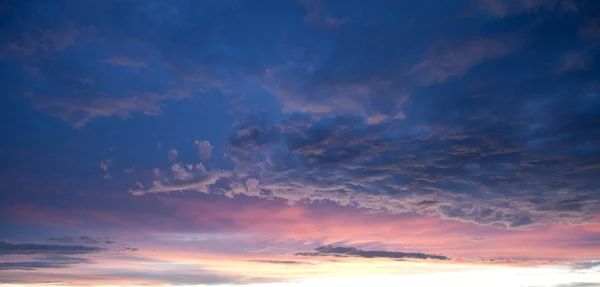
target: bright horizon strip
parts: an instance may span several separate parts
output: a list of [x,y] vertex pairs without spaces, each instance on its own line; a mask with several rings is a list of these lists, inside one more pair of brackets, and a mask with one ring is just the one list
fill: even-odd
[[[557,267],[529,268],[505,267],[471,267],[464,270],[426,273],[428,274],[411,274],[380,276],[327,277],[315,279],[301,279],[275,283],[251,284],[243,285],[250,287],[305,287],[348,286],[362,286],[369,285],[386,287],[401,286],[421,286],[474,287],[484,286],[497,287],[521,287],[544,286],[566,286],[573,283],[586,284],[580,286],[600,286],[600,279],[597,274],[598,270],[590,270],[577,274],[569,273],[565,268]],[[72,285],[50,284],[38,284],[34,285],[24,284],[5,284],[2,286],[11,287],[45,286],[62,287]],[[84,286],[105,287],[140,286],[165,286],[161,284],[147,285],[92,284]],[[170,285],[178,287],[207,287],[211,286],[232,287],[240,285],[227,284],[211,285],[193,284],[195,285]]]

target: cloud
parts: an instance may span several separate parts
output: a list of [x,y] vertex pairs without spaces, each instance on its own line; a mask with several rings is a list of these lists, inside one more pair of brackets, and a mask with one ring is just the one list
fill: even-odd
[[592,43],[597,44],[597,42],[600,38],[600,17],[596,17],[594,18],[588,19],[587,23],[579,28],[579,29],[578,33],[580,37]]
[[168,157],[169,161],[175,161],[177,159],[178,155],[178,151],[176,149],[172,148],[171,148],[168,153]]
[[590,69],[594,64],[594,59],[589,55],[585,53],[581,52],[572,52],[565,55],[562,60],[557,69],[557,73],[562,73],[576,71],[584,71]]
[[209,187],[213,185],[222,178],[226,178],[231,176],[231,172],[223,171],[212,171],[214,172],[202,173],[198,174],[191,177],[184,177],[189,182],[179,183],[166,183],[159,181],[154,181],[152,187],[145,190],[135,190],[129,191],[135,195],[141,195],[149,193],[157,193],[179,191],[195,191],[205,193],[209,193],[210,191]]
[[423,84],[431,84],[443,82],[454,78],[458,78],[464,75],[475,66],[507,55],[513,52],[523,45],[522,40],[513,35],[504,35],[494,37],[476,38],[460,44],[449,47],[445,44],[440,43],[435,46],[430,48],[422,61],[411,68],[410,72],[418,77]]
[[117,66],[128,67],[134,71],[138,73],[140,68],[148,68],[148,63],[144,60],[135,60],[128,57],[120,57],[114,56],[103,61],[114,66]]
[[263,263],[273,264],[284,265],[313,265],[312,263],[308,262],[301,261],[281,260],[250,260],[250,262]]
[[493,15],[499,17],[504,17],[524,13],[537,13],[543,11],[550,11],[557,10],[565,12],[575,12],[579,11],[575,2],[566,0],[528,0],[524,1],[516,0],[485,0],[483,1],[475,1],[475,3],[483,5],[483,8]]
[[378,124],[386,121],[400,119],[404,119],[405,117],[404,113],[400,112],[395,115],[391,116],[390,116],[383,114],[378,113],[371,115],[367,117],[367,123],[370,124]]
[[445,256],[421,253],[416,253],[394,252],[390,251],[368,250],[364,250],[351,247],[335,247],[331,245],[317,247],[315,252],[309,252],[297,253],[294,255],[303,256],[326,256],[349,257],[378,258],[405,259],[426,259],[441,260],[445,261],[451,259]]
[[323,25],[330,29],[336,29],[340,27],[348,22],[348,19],[344,18],[336,18],[329,15],[327,15],[323,21]]
[[173,174],[173,178],[177,180],[187,181],[191,180],[195,177],[194,176],[191,172],[187,170],[179,164],[174,164],[171,168],[171,170]]
[[100,166],[102,170],[107,171],[109,166],[112,165],[112,160],[110,159],[106,160],[102,160],[100,163]]
[[100,117],[116,117],[124,119],[132,118],[134,113],[141,113],[152,116],[161,114],[162,110],[160,106],[161,102],[167,100],[178,100],[189,98],[189,91],[185,90],[172,90],[166,93],[145,93],[137,94],[131,97],[117,98],[113,98],[106,95],[90,91],[78,93],[78,97],[70,99],[57,97],[49,98],[38,96],[32,92],[25,94],[31,101],[36,109],[47,110],[53,115],[71,123],[75,128],[82,128],[89,122],[94,119]]
[[111,244],[115,242],[109,239],[111,238],[93,237],[84,236],[74,237],[68,237],[64,236],[62,237],[53,237],[49,238],[49,240],[54,241],[61,244],[89,244],[93,245],[98,244]]
[[198,153],[201,159],[208,159],[210,158],[212,153],[213,147],[209,141],[204,140],[202,141],[197,140],[193,143],[197,146],[198,150]]
[[79,31],[73,24],[67,24],[60,27],[50,28],[38,33],[22,33],[19,38],[12,41],[6,41],[0,48],[0,57],[7,56],[14,53],[18,53],[26,57],[31,57],[38,56],[45,53],[57,51],[63,51],[74,45],[79,32]]
[[3,242],[0,242],[0,255],[14,255],[19,254],[24,255],[47,254],[62,254],[66,255],[85,254],[95,253],[100,252],[106,249],[94,246],[76,245],[63,245],[41,244],[28,243],[24,244],[15,244]]
[[588,261],[581,261],[573,262],[570,266],[574,269],[591,269],[596,267],[600,267],[600,260],[590,260]]
[[[411,212],[484,225],[496,225],[511,228],[522,228],[536,224],[555,223],[581,224],[590,222],[598,205],[598,196],[592,192],[599,186],[592,178],[599,171],[593,160],[570,156],[574,150],[578,150],[582,139],[591,136],[585,129],[595,112],[591,109],[584,111],[578,109],[575,100],[557,98],[543,103],[534,97],[526,100],[522,98],[502,107],[492,103],[481,104],[482,99],[474,99],[475,104],[446,109],[443,97],[435,106],[441,108],[430,112],[408,115],[401,121],[383,120],[369,123],[364,117],[345,114],[320,117],[295,113],[277,122],[269,122],[265,117],[249,117],[235,125],[229,139],[229,155],[236,161],[235,176],[229,177],[229,189],[222,191],[216,188],[212,191],[230,196],[245,195],[255,197],[284,199],[291,204],[299,202],[328,202],[379,212],[402,213]],[[501,113],[509,109],[521,120],[518,124],[508,121],[499,121],[489,111],[489,106]],[[551,119],[550,114],[557,111],[574,120],[568,127]],[[249,177],[257,180],[255,192],[251,192],[244,184]],[[591,107],[599,104],[596,98],[586,98]],[[595,159],[594,149],[580,151]],[[587,92],[581,90],[576,98],[581,100]],[[470,101],[456,96],[452,102]],[[569,134],[564,138],[551,138],[557,134]],[[531,128],[541,123],[542,127],[536,131]]]
[[85,263],[90,263],[91,261],[90,259],[70,257],[64,260],[58,261],[36,261],[14,262],[0,262],[0,270],[33,270],[53,268],[64,268],[71,267],[74,265]]
[[321,0],[298,0],[299,3],[305,8],[307,13],[305,18],[307,22],[313,25],[318,25],[321,21],[320,9],[321,5]]

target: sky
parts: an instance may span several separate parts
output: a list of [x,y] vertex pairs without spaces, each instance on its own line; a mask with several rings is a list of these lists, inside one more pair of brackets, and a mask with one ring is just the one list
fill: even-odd
[[283,287],[320,286],[405,286],[600,287],[600,1],[590,0],[129,0],[0,0],[0,286],[216,286]]

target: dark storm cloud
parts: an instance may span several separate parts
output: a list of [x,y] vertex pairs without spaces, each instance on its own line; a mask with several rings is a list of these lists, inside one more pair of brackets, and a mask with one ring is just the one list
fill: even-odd
[[378,258],[405,259],[422,259],[444,260],[449,260],[451,259],[445,256],[422,253],[415,253],[395,252],[389,251],[367,250],[358,249],[353,247],[342,247],[340,246],[336,247],[329,245],[327,246],[322,246],[315,249],[316,252],[305,252],[297,253],[294,255],[303,256],[325,256],[348,257]]
[[63,254],[67,255],[80,254],[87,254],[100,252],[106,250],[106,249],[94,246],[76,245],[65,245],[43,244],[26,243],[24,244],[15,244],[3,242],[0,242],[0,255],[12,255],[19,254],[24,255],[47,254]]

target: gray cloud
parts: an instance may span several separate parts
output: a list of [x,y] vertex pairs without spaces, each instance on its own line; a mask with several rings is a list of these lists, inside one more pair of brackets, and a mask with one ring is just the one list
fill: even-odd
[[587,261],[579,261],[571,263],[570,266],[574,269],[589,269],[597,267],[600,267],[600,260],[589,260]]
[[111,244],[115,242],[110,239],[111,238],[103,237],[90,237],[86,236],[72,237],[65,236],[61,237],[55,237],[49,238],[49,240],[54,241],[58,243],[65,244],[93,244],[91,245],[100,244]]
[[352,247],[336,247],[330,245],[326,246],[323,246],[316,248],[316,252],[307,252],[297,253],[294,255],[303,256],[326,256],[349,257],[378,258],[405,259],[423,259],[444,260],[449,260],[451,259],[445,256],[422,253],[411,253],[387,251],[369,250],[363,250]]
[[73,265],[94,263],[91,259],[84,258],[67,256],[56,254],[48,254],[43,256],[34,258],[38,261],[11,262],[0,262],[0,270],[32,270],[52,268],[63,268],[72,267]]
[[0,270],[32,270],[52,268],[65,268],[70,267],[78,262],[61,262],[33,261],[28,261],[26,262],[0,262]]
[[94,246],[76,245],[66,245],[44,244],[24,243],[26,244],[15,244],[3,242],[0,242],[0,255],[10,255],[19,254],[23,255],[46,254],[63,254],[67,255],[82,254],[86,254],[100,252],[106,250],[106,249]]

